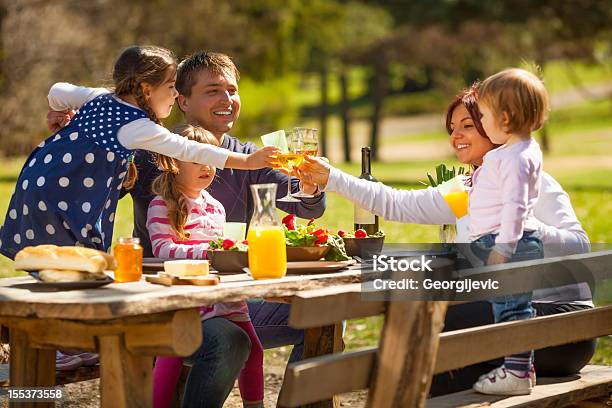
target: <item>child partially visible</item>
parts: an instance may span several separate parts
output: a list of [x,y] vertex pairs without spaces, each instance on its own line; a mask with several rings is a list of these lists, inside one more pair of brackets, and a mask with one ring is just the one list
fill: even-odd
[[[158,154],[157,163],[162,173],[153,181],[152,190],[157,196],[151,201],[147,216],[147,227],[151,240],[154,256],[165,258],[205,259],[210,240],[215,240],[222,235],[225,221],[225,211],[222,205],[205,190],[213,182],[216,172],[215,167],[182,161]],[[223,303],[201,308],[202,320],[218,317],[222,317],[232,321],[246,332],[252,342],[250,354],[239,376],[239,386],[245,407],[263,407],[263,348],[251,323],[245,301],[230,303]],[[181,372],[183,357],[157,357],[154,372],[154,408],[169,407]],[[199,143],[218,145],[217,139],[209,132],[200,127],[183,125],[174,129],[174,132]]]
[[[478,102],[483,127],[492,143],[503,145],[487,153],[484,157],[482,166],[475,171],[472,177],[473,186],[469,194],[470,232],[473,252],[488,265],[543,258],[543,247],[537,232],[538,228],[533,212],[539,193],[542,164],[542,152],[531,134],[542,126],[549,110],[548,94],[541,80],[533,74],[523,69],[507,69],[486,79],[480,86]],[[473,388],[480,393],[499,395],[514,395],[529,394],[535,384],[535,373],[533,369],[533,351],[505,356],[504,365],[479,378]],[[529,319],[535,315],[531,303],[531,292],[494,298],[491,302],[496,323]]]

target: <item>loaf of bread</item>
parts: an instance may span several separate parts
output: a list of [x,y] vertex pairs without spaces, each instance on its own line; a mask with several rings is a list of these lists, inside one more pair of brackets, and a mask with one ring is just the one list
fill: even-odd
[[77,271],[83,271],[95,273],[99,273],[106,270],[115,268],[115,262],[113,256],[104,252],[89,248],[72,246],[40,245],[39,246],[27,247],[18,252],[15,257],[15,269],[30,270],[40,270],[47,269]]
[[68,270],[63,270],[45,269],[39,271],[39,277],[42,281],[47,282],[69,282],[90,281],[101,280],[106,279],[107,275],[103,273],[95,273],[82,271]]

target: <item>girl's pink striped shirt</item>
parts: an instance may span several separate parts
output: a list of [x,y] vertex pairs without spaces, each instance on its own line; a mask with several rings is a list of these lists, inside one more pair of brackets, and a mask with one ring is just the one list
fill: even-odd
[[188,240],[179,240],[170,224],[166,203],[161,196],[156,196],[149,205],[147,216],[147,226],[151,241],[154,256],[161,258],[202,259],[206,259],[206,253],[209,247],[209,242],[223,235],[223,226],[225,222],[225,210],[221,203],[212,197],[206,190],[202,190],[201,195],[195,199],[185,197],[189,213],[184,228],[189,235]]

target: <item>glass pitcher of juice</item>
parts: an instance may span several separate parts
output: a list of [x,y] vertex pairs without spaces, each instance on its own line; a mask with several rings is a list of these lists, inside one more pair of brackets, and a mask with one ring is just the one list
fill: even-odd
[[254,212],[247,236],[249,269],[254,279],[263,279],[282,278],[286,273],[287,262],[286,257],[286,248],[284,230],[276,209],[275,201],[277,188],[277,184],[256,184],[251,186],[254,202]]
[[143,250],[139,238],[127,237],[120,237],[114,249],[114,256],[118,265],[114,275],[116,282],[125,282],[140,281],[142,274]]

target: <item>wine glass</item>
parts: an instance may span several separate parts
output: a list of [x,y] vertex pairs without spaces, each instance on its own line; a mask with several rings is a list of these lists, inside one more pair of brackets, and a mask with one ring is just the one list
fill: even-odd
[[[308,155],[309,156],[318,156],[319,151],[318,130],[315,128],[296,127],[292,132],[301,135],[303,142],[303,149],[301,152],[302,156]],[[294,197],[307,198],[311,198],[315,196],[308,194],[301,190],[297,193],[293,194]]]
[[297,132],[286,132],[288,151],[277,154],[277,162],[279,166],[288,172],[288,190],[287,195],[277,200],[280,202],[300,202],[300,200],[293,197],[291,193],[291,173],[294,167],[298,166],[303,159],[302,151],[303,149],[303,136]]

